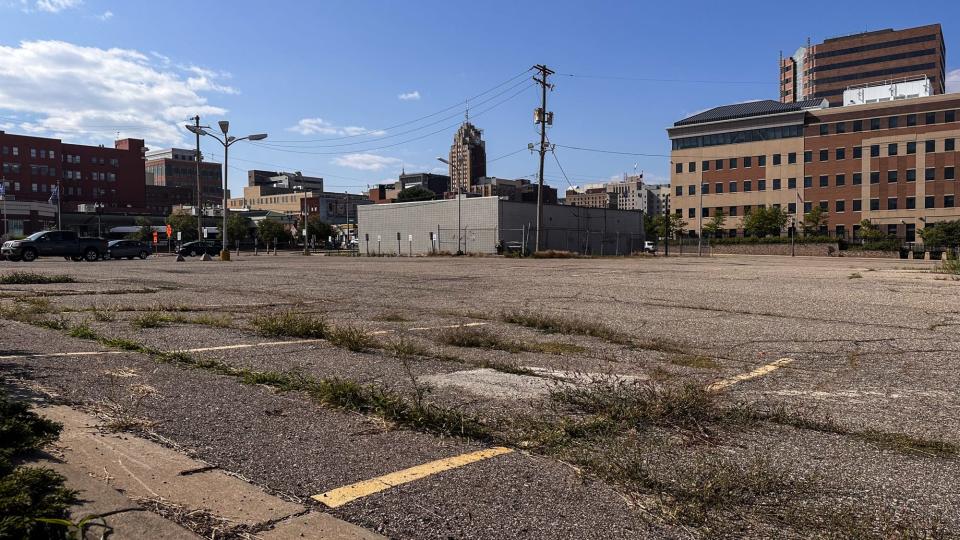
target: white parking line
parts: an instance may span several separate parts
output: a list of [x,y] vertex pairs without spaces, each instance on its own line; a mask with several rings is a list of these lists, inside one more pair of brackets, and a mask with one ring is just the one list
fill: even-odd
[[718,381],[707,386],[707,390],[711,391],[715,391],[723,389],[743,381],[759,377],[767,374],[793,362],[793,358],[781,358],[777,360],[746,373]]

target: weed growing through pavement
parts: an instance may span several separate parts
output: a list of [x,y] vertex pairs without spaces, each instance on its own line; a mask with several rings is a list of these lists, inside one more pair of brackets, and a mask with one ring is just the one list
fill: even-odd
[[958,275],[960,275],[960,259],[948,259],[935,266],[932,271],[936,273]]
[[863,278],[862,274],[859,273],[859,272],[855,272],[848,275],[848,279],[856,279]]
[[75,338],[91,340],[96,340],[98,336],[90,327],[86,322],[73,325],[69,330],[68,335]]
[[159,312],[151,311],[139,315],[131,320],[131,325],[140,329],[145,329],[158,328],[164,326],[166,322],[169,322],[169,319]]
[[379,342],[365,330],[359,327],[348,325],[339,325],[326,330],[326,339],[333,345],[356,352],[362,352],[379,347]]
[[116,317],[112,312],[93,308],[92,313],[95,320],[99,322],[110,322],[114,321]]
[[292,337],[310,339],[324,339],[329,331],[325,318],[311,314],[288,311],[281,313],[255,316],[250,322],[260,335],[274,337]]
[[515,311],[502,314],[502,319],[506,322],[537,329],[545,332],[589,336],[606,340],[613,343],[627,345],[632,344],[632,340],[626,335],[598,322],[581,319],[568,318],[530,311]]
[[117,432],[137,430],[148,426],[149,422],[142,417],[142,408],[145,400],[156,395],[158,391],[151,386],[137,383],[128,385],[124,385],[116,373],[105,373],[108,383],[104,394],[96,406],[98,414],[105,420],[104,426],[109,430]]
[[0,276],[0,284],[9,285],[38,284],[48,284],[71,283],[76,283],[75,279],[67,275],[47,275],[30,272],[17,271]]
[[462,326],[442,330],[437,337],[438,341],[444,344],[458,347],[500,350],[512,353],[527,352],[536,352],[548,354],[564,354],[581,353],[587,350],[577,345],[559,342],[526,342],[514,340],[506,340],[487,330],[480,328]]

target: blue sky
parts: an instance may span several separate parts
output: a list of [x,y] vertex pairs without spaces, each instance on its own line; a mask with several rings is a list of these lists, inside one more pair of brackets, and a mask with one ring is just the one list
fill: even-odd
[[[152,147],[193,144],[182,123],[198,111],[206,124],[229,118],[233,134],[268,132],[266,145],[240,143],[231,148],[231,188],[243,186],[246,168],[297,170],[326,177],[328,190],[356,192],[406,171],[429,171],[439,166],[434,157],[446,155],[467,98],[497,87],[472,102],[471,118],[484,132],[489,160],[521,150],[538,139],[531,112],[538,102],[537,90],[520,74],[535,63],[545,63],[558,73],[548,100],[556,121],[548,136],[554,144],[650,154],[632,157],[559,148],[547,160],[547,181],[561,190],[567,186],[557,160],[573,185],[599,181],[639,168],[655,183],[667,181],[669,144],[663,128],[690,113],[719,104],[776,97],[777,53],[790,54],[809,37],[815,42],[831,36],[889,27],[901,28],[937,22],[944,24],[949,70],[960,81],[960,28],[960,6],[954,1],[928,1],[906,11],[902,3],[874,2],[869,10],[849,2],[808,2],[801,8],[782,8],[771,2],[477,2],[422,1],[262,2],[122,2],[106,0],[0,0],[0,130],[58,136],[70,142],[110,143],[116,135],[145,138]],[[512,178],[536,173],[537,158],[525,150],[488,164],[488,174]],[[204,153],[215,158],[223,151],[204,142]],[[385,131],[379,130],[446,110],[434,116]]]

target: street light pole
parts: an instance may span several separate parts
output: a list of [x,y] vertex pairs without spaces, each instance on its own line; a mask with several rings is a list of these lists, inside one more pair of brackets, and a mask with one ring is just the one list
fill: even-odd
[[703,214],[703,183],[701,179],[699,190],[699,205],[698,228],[698,257],[702,256],[702,223],[704,215]]
[[200,138],[201,132],[200,119],[199,115],[194,117],[196,130],[194,132],[196,136],[196,150],[195,161],[197,189],[196,212],[197,210],[198,241],[203,240],[202,227],[202,208],[201,189],[200,166],[201,157]]

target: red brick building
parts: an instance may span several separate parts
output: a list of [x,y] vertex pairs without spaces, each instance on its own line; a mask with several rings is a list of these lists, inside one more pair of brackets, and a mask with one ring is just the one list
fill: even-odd
[[58,139],[45,138],[10,134],[0,131],[0,155],[2,180],[5,187],[7,201],[28,202],[47,202],[56,186],[60,186],[62,212],[75,212],[80,204],[103,204],[105,212],[116,211],[136,212],[145,210],[144,140],[126,139],[116,141],[114,147],[67,144]]

